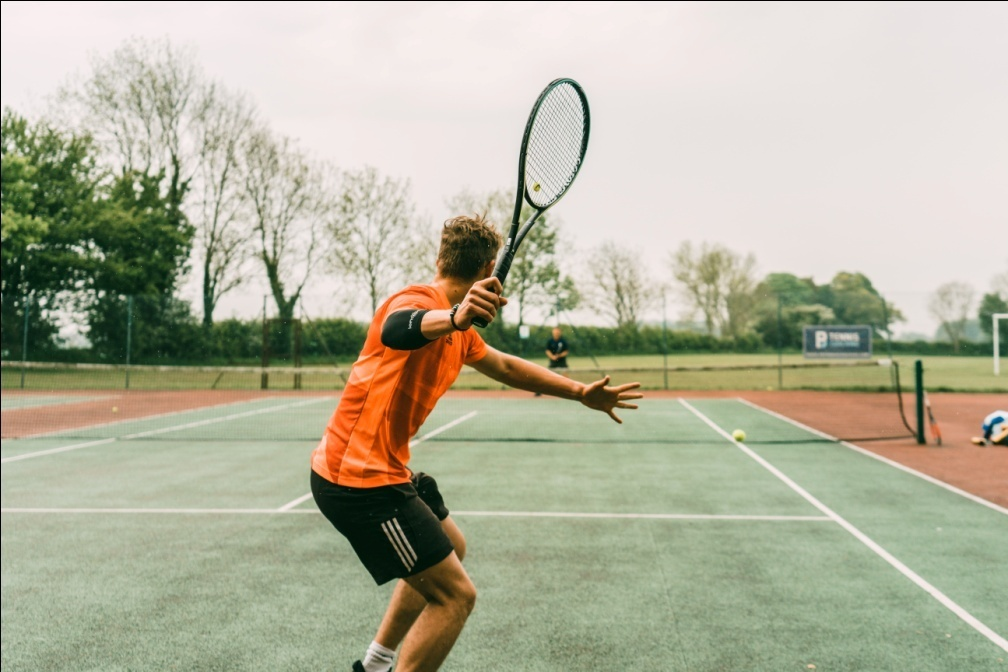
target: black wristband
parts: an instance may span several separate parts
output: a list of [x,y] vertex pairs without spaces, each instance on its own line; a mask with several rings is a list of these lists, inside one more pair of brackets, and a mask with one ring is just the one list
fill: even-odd
[[449,317],[451,325],[455,330],[460,331],[465,331],[469,328],[464,329],[460,328],[456,323],[454,318],[457,311],[461,304],[456,304],[450,309]]

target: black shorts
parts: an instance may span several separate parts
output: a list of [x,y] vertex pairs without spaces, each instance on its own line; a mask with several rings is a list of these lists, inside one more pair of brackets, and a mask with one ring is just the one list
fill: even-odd
[[559,362],[557,361],[550,361],[549,368],[553,369],[557,368],[568,369],[568,365],[566,361]]
[[421,472],[414,475],[410,483],[364,489],[341,486],[332,483],[311,471],[311,489],[318,508],[340,533],[347,538],[357,555],[379,586],[394,579],[413,575],[431,567],[445,559],[455,549],[439,522],[449,515],[433,478]]

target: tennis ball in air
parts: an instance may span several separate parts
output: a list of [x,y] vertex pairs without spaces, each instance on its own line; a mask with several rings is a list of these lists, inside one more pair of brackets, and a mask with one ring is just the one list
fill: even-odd
[[745,441],[746,435],[744,431],[740,429],[735,429],[732,433],[733,438],[737,441],[741,442]]
[[540,191],[541,187],[539,183],[535,183],[533,186],[533,191],[537,192]]

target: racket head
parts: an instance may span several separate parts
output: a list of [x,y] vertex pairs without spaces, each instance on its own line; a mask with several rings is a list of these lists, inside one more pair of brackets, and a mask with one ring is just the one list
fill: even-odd
[[529,203],[539,211],[544,211],[557,202],[568,190],[582,167],[588,144],[590,129],[590,111],[585,93],[577,82],[569,78],[560,78],[551,82],[542,92],[534,104],[526,125],[521,146],[519,176],[522,186],[519,191]]

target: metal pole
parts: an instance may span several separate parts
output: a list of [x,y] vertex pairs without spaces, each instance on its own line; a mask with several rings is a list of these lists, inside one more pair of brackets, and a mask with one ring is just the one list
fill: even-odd
[[664,389],[669,390],[668,377],[668,363],[667,328],[666,305],[666,296],[665,289],[663,286],[662,291],[663,321],[662,342],[664,367]]
[[887,304],[884,298],[880,296],[882,303],[884,325],[886,333],[887,351],[889,359],[891,360],[893,356],[892,351],[891,330],[889,322],[889,318]]
[[916,360],[915,365],[915,378],[917,429],[917,443],[920,445],[925,445],[926,441],[924,423],[924,397],[923,374],[923,366],[921,360]]
[[24,317],[23,332],[22,362],[20,386],[23,390],[25,383],[27,355],[30,311],[30,295],[25,295],[23,302],[23,313]]
[[267,305],[268,295],[264,295],[263,300],[263,333],[262,350],[261,365],[262,369],[260,387],[264,390],[268,389],[269,383],[268,375],[265,370],[268,365],[269,359],[269,339],[267,315]]
[[779,293],[777,296],[777,342],[778,364],[778,390],[782,390],[783,386],[782,373],[783,369],[782,364],[782,301]]
[[133,314],[133,296],[129,295],[127,305],[127,324],[126,347],[126,357],[125,388],[129,390],[130,382],[131,345]]

